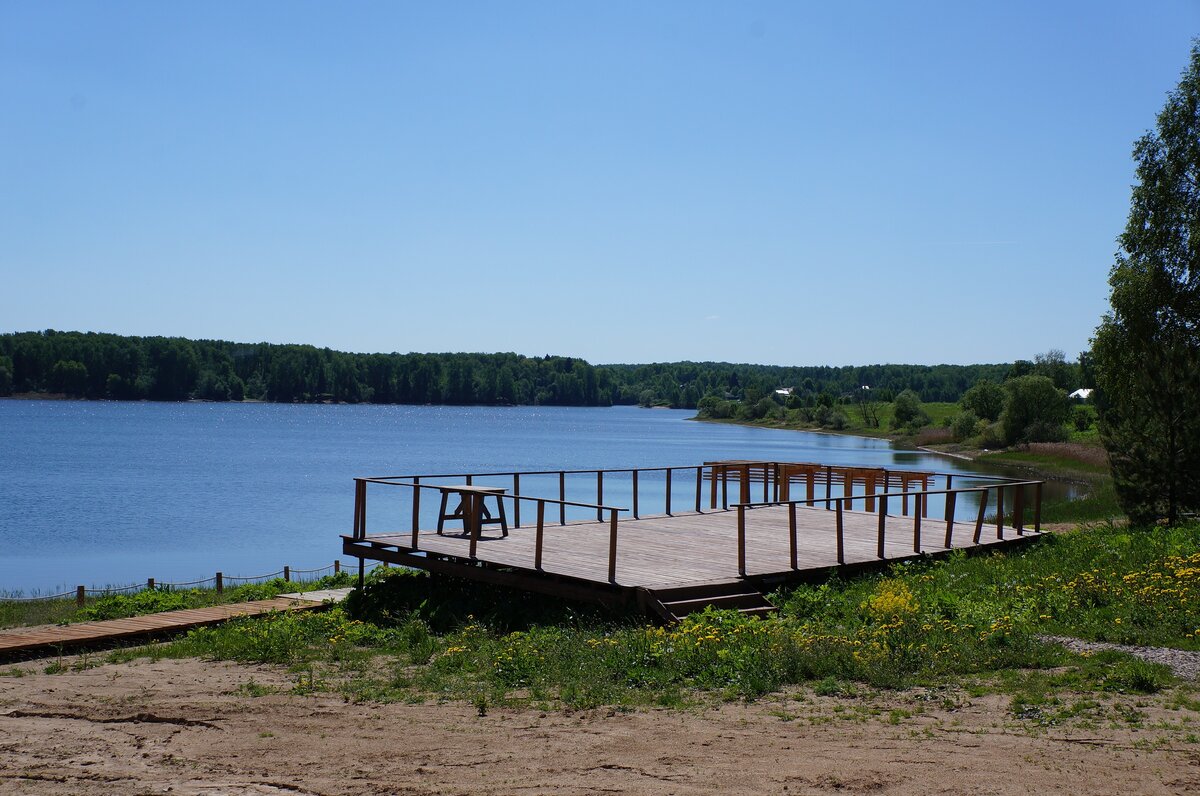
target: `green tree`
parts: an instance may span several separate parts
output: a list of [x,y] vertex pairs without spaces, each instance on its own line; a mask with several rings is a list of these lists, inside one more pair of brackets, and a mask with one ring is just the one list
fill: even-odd
[[1050,378],[1038,375],[1025,375],[1006,381],[1005,388],[1009,394],[1005,407],[1000,417],[1005,443],[1009,445],[1021,442],[1057,441],[1065,438],[1064,424],[1067,419],[1069,407],[1065,392],[1058,389]]
[[978,382],[964,393],[960,403],[964,409],[972,412],[980,418],[993,421],[998,419],[1003,410],[1007,395],[1003,387],[987,379]]
[[83,363],[73,360],[58,360],[52,368],[49,377],[50,391],[62,393],[74,397],[81,397],[85,395],[87,387],[88,373]]
[[893,402],[893,427],[908,425],[921,418],[922,410],[920,398],[914,391],[907,389],[898,394]]
[[1189,65],[1157,119],[1157,128],[1137,141],[1133,153],[1137,166],[1129,217],[1109,279],[1111,309],[1095,333],[1092,353],[1101,437],[1108,451],[1119,501],[1131,520],[1139,524],[1163,517],[1174,524],[1184,513],[1200,509],[1200,43],[1193,43]]

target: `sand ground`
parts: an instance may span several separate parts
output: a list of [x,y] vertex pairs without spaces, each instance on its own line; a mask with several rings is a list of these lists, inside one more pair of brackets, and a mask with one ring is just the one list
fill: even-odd
[[[29,675],[0,677],[0,794],[597,794],[831,794],[1176,794],[1200,792],[1200,748],[1178,726],[1181,712],[1143,702],[1144,727],[1036,728],[1013,718],[1004,697],[937,696],[919,704],[920,694],[819,697],[808,691],[708,709],[568,712],[492,708],[483,717],[469,704],[352,704],[335,695],[288,693],[297,677],[280,668],[185,660],[113,664],[58,674],[44,674],[45,661],[17,665]],[[1164,720],[1176,723],[1176,730],[1146,729]],[[272,688],[281,692],[253,697],[250,693]]]

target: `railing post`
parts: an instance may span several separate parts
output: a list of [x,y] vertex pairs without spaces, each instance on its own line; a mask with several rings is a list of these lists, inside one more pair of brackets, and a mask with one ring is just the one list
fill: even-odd
[[610,583],[615,583],[618,527],[617,509],[610,509],[610,530],[608,578]]
[[750,487],[750,464],[743,464],[739,466],[739,503],[747,504],[751,502]]
[[918,492],[914,496],[914,553],[921,553],[921,522],[922,516],[921,511],[921,507],[923,500],[923,493]]
[[830,500],[832,492],[832,466],[826,466],[826,473],[825,506],[828,511],[830,508]]
[[798,569],[797,536],[797,524],[796,503],[788,502],[789,518],[789,542],[790,564],[793,570]]
[[333,563],[333,569],[335,575],[341,573],[341,564],[340,559],[336,559]]
[[770,498],[770,487],[768,479],[769,463],[763,462],[762,468],[763,478],[763,503],[769,502]]
[[1034,529],[1036,532],[1040,533],[1042,500],[1042,492],[1043,482],[1038,481],[1035,487]]
[[565,472],[561,471],[559,473],[559,501],[560,525],[565,525],[565,515],[566,511],[565,500]]
[[721,468],[722,494],[722,508],[728,510],[728,479],[729,465],[722,465]]
[[982,493],[976,521],[976,525],[973,540],[974,544],[980,543],[988,498],[989,491],[987,487],[983,487]]
[[945,548],[950,549],[953,532],[957,493],[949,490],[946,494],[945,512],[946,528],[946,541]]
[[885,552],[885,535],[887,499],[884,497],[878,501],[878,558],[883,559],[886,557]]
[[521,524],[521,519],[520,514],[522,501],[519,499],[520,491],[520,473],[513,473],[513,480],[514,510],[514,527],[520,528]]
[[839,564],[845,564],[844,543],[843,508],[841,501],[837,501],[835,506],[836,512],[836,531],[837,559]]
[[997,494],[997,516],[996,523],[997,539],[1003,539],[1004,500],[1004,485],[998,485],[996,490]]
[[702,478],[703,468],[698,466],[696,470],[695,499],[695,509],[696,513],[702,513]]
[[146,588],[151,591],[155,590],[155,578],[147,578],[147,584]]
[[539,571],[542,569],[543,535],[544,531],[544,514],[545,504],[544,500],[537,500],[537,520],[535,542],[535,569]]
[[737,505],[737,546],[738,568],[739,574],[744,577],[746,575],[745,554],[745,506],[742,502]]
[[480,534],[480,517],[476,500],[482,500],[481,496],[470,493],[463,493],[463,510],[466,518],[465,524],[469,529],[469,556],[473,561],[476,557],[477,547]]
[[419,485],[420,481],[420,477],[413,477],[413,490],[412,529],[415,535],[419,528],[420,516],[420,496],[421,490]]
[[290,582],[291,578],[290,577],[290,568],[287,564],[283,568],[283,580],[286,582]]
[[218,595],[223,594],[223,572],[217,572],[215,576],[215,588]]
[[[603,470],[597,470],[597,506],[603,506]],[[599,522],[603,521],[603,508],[597,508],[597,521]]]
[[717,467],[714,463],[710,469],[710,508],[715,511],[717,507],[717,480]]
[[665,471],[665,514],[672,517],[671,495],[672,489],[672,468],[667,467]]
[[79,607],[84,607],[86,600],[86,590],[84,585],[78,585],[76,592],[76,605]]
[[640,517],[639,510],[639,470],[635,469],[632,472],[632,488],[633,496],[632,513],[634,518],[637,519]]
[[1024,508],[1024,495],[1025,487],[1023,484],[1014,487],[1015,492],[1014,497],[1014,506],[1013,510],[1014,516],[1013,525],[1018,536],[1022,536],[1024,532],[1024,520],[1023,516]]

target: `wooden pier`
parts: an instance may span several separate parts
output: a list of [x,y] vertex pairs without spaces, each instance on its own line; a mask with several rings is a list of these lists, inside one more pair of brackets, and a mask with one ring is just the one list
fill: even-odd
[[[353,533],[343,536],[343,552],[360,560],[373,559],[571,598],[611,603],[635,603],[670,620],[709,604],[756,612],[771,610],[762,593],[774,584],[817,577],[835,568],[856,568],[1033,538],[1040,534],[1041,482],[970,476],[971,486],[953,485],[962,475],[782,462],[728,461],[678,468],[407,476],[357,479]],[[409,491],[405,531],[368,531],[367,491],[401,486]],[[596,503],[566,500],[568,479],[596,479]],[[604,488],[619,478],[629,487],[630,507],[604,504]],[[441,497],[436,522],[423,523],[420,498],[427,489]],[[520,486],[536,477],[558,485],[557,495],[522,494]],[[649,475],[666,484],[663,493],[646,494]],[[596,519],[568,519],[567,510],[595,512]],[[969,498],[975,505],[968,516],[958,516]],[[460,501],[452,514],[447,514],[447,498]],[[682,485],[687,490],[687,505],[679,506]],[[445,527],[452,516],[462,528]]]
[[120,619],[82,622],[72,624],[0,630],[0,660],[15,655],[35,654],[40,651],[51,651],[103,645],[138,637],[154,637],[220,623],[233,618],[265,615],[274,612],[309,611],[323,608],[328,600],[342,599],[345,594],[326,591],[303,594],[283,595],[272,599],[169,611]]

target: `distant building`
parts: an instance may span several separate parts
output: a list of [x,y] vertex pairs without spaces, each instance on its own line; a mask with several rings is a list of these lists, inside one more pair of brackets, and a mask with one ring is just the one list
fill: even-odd
[[783,387],[775,390],[775,394],[786,397],[793,395],[794,388],[790,387]]
[[1089,400],[1093,390],[1090,388],[1080,388],[1070,393],[1068,397],[1073,400],[1076,399],[1084,401]]

